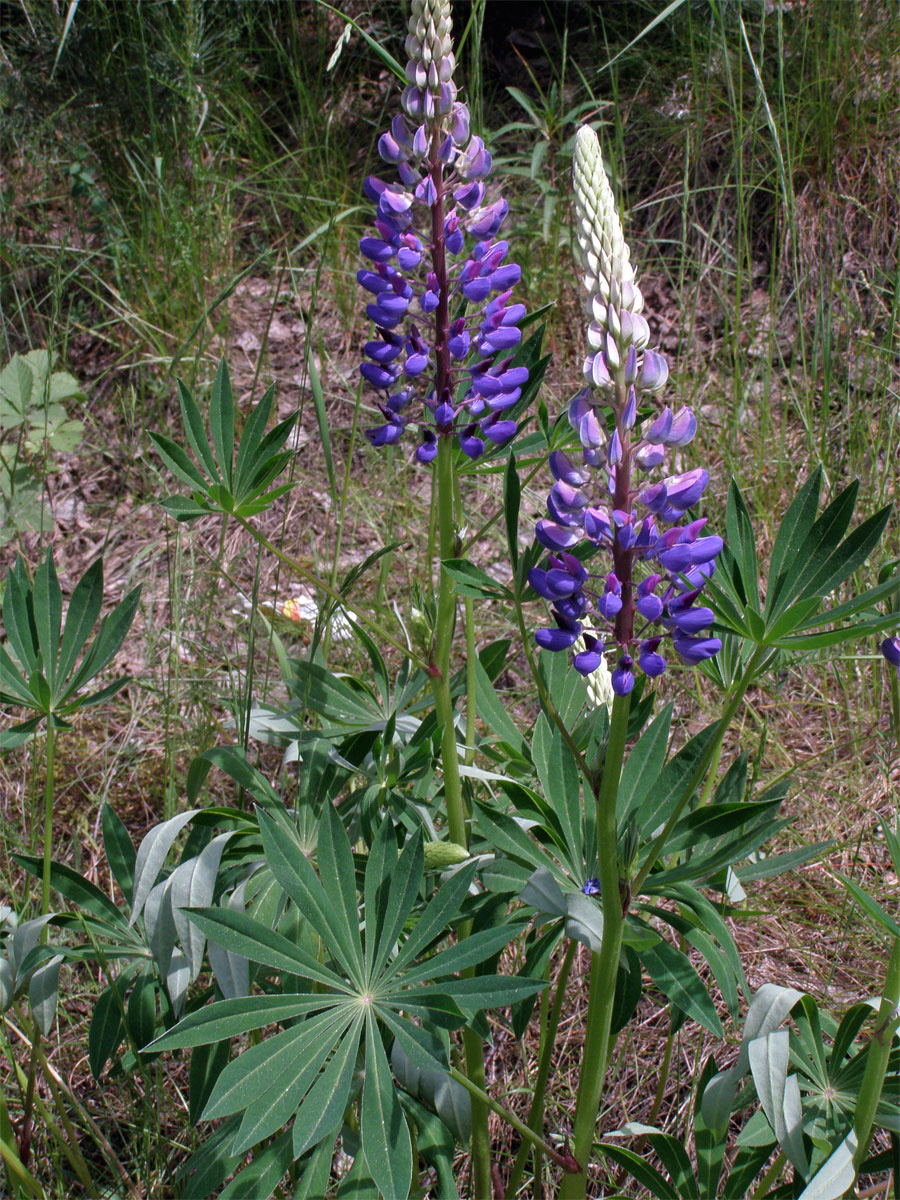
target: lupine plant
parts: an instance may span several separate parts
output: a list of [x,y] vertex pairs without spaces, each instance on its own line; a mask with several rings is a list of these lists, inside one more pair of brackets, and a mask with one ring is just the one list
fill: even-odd
[[[14,941],[3,985],[52,957],[93,963],[105,980],[90,1031],[93,1072],[142,1073],[164,1053],[190,1050],[189,1117],[216,1125],[172,1177],[181,1196],[309,1197],[544,1196],[632,1196],[632,1181],[654,1197],[833,1200],[888,1161],[871,1137],[898,1127],[900,925],[849,877],[842,882],[887,945],[880,993],[834,1019],[800,991],[768,982],[751,995],[733,934],[749,884],[793,870],[828,844],[772,852],[790,779],[767,780],[745,750],[727,761],[726,735],[750,687],[779,660],[885,631],[897,617],[878,608],[898,591],[894,575],[862,592],[843,591],[880,540],[889,507],[852,526],[857,485],[836,495],[820,514],[821,472],[812,473],[785,513],[763,571],[748,506],[733,482],[719,532],[709,532],[703,509],[711,477],[689,457],[698,417],[660,402],[669,367],[652,342],[629,249],[593,128],[578,131],[574,157],[575,234],[583,280],[586,384],[555,422],[539,409],[536,433],[524,429],[548,363],[523,305],[512,298],[520,273],[500,232],[509,210],[490,182],[491,157],[458,95],[448,0],[412,0],[401,109],[378,143],[393,178],[365,180],[376,223],[360,242],[366,313],[374,325],[360,373],[377,394],[381,419],[366,432],[375,454],[417,430],[416,469],[430,471],[437,534],[399,632],[377,623],[354,592],[377,553],[337,584],[322,581],[256,530],[253,518],[283,495],[290,417],[266,434],[272,393],[251,413],[234,458],[235,409],[224,363],[211,392],[209,440],[195,398],[181,389],[185,441],[155,436],[163,461],[192,494],[165,499],[166,512],[187,524],[211,514],[236,521],[316,591],[326,615],[339,604],[372,673],[363,679],[334,670],[317,636],[304,657],[279,647],[284,699],[251,707],[247,744],[212,748],[192,763],[185,783],[190,809],[151,829],[137,849],[111,808],[103,810],[103,843],[126,910],[62,864],[19,859],[80,911],[46,916],[68,933],[51,947]],[[617,1038],[636,1035],[632,1019],[646,989],[664,1005],[670,1031],[661,1066],[644,1063],[657,1086],[650,1123],[613,1129],[605,1093]],[[21,617],[22,568],[8,582],[8,633],[27,678],[7,662],[6,688],[15,702],[43,701],[41,647],[59,642],[56,588],[46,565],[31,616]],[[742,1030],[735,1061],[699,1063],[686,1126],[676,1133],[657,1125],[675,1037],[688,1019],[718,1039],[729,1021]],[[485,525],[505,527],[512,580],[502,584],[468,559],[466,490],[472,474],[503,472],[503,504]],[[524,733],[494,687],[512,652],[510,637],[477,648],[474,605],[487,603],[516,626],[540,707]],[[587,995],[572,1120],[547,1117],[565,1007],[579,988]],[[484,1048],[499,1030],[539,1046],[523,1114],[501,1079],[486,1079]],[[720,714],[687,740],[677,734],[666,690],[674,673],[694,672]],[[521,467],[554,480],[531,545],[520,546]],[[252,763],[252,738],[284,750],[283,792]],[[199,803],[213,767],[238,788],[237,808]],[[507,1126],[515,1151],[503,1157],[490,1138],[489,1114]],[[900,639],[887,636],[881,652],[900,677]],[[885,824],[884,838],[900,870],[900,832]],[[390,668],[378,642],[401,656]]]

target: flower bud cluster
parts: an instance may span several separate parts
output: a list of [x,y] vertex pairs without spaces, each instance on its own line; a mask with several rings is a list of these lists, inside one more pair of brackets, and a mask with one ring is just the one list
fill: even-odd
[[[537,538],[552,553],[544,567],[532,569],[529,579],[538,594],[550,601],[555,625],[536,632],[537,643],[547,650],[575,649],[574,666],[586,676],[599,669],[609,642],[618,647],[618,659],[611,673],[612,690],[623,696],[634,688],[636,668],[651,677],[663,674],[667,664],[661,649],[669,640],[684,663],[695,664],[717,653],[722,643],[706,633],[714,620],[712,610],[697,602],[723,546],[720,537],[705,534],[705,517],[682,523],[688,511],[699,503],[710,479],[703,468],[652,479],[670,449],[687,446],[696,434],[697,420],[688,407],[673,412],[667,405],[637,427],[639,411],[665,386],[669,371],[664,356],[648,348],[650,333],[621,226],[594,131],[584,126],[577,134],[574,171],[578,239],[588,295],[588,354],[583,367],[588,386],[572,400],[567,416],[581,443],[581,463],[559,450],[548,461],[555,481],[547,500],[548,518],[537,522]],[[589,569],[597,550],[607,555],[601,571]]]
[[404,115],[397,115],[379,142],[380,157],[397,168],[397,184],[370,177],[363,187],[376,207],[375,234],[362,237],[359,248],[371,264],[357,274],[360,285],[371,295],[365,311],[376,326],[376,336],[366,344],[361,374],[384,397],[378,402],[385,423],[365,431],[374,446],[397,443],[411,420],[406,411],[422,380],[428,418],[418,421],[422,435],[416,457],[425,463],[436,456],[438,436],[456,436],[465,453],[475,459],[484,452],[486,442],[502,445],[515,435],[517,423],[506,414],[520,398],[528,370],[511,365],[526,309],[511,299],[522,269],[508,259],[509,243],[496,237],[509,209],[501,197],[488,202],[484,180],[493,164],[481,138],[470,134],[468,109],[456,97],[449,0],[413,0],[406,46],[409,56],[402,102]]

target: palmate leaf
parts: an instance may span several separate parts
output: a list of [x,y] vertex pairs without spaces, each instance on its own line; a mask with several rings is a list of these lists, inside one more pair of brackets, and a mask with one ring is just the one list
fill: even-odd
[[860,484],[853,482],[817,516],[823,474],[819,468],[801,488],[782,521],[770,559],[764,606],[760,612],[758,568],[753,530],[748,510],[736,484],[731,484],[726,522],[730,541],[722,553],[722,570],[707,588],[718,625],[762,646],[799,651],[828,647],[882,629],[891,623],[891,617],[873,608],[897,587],[897,577],[829,609],[824,601],[861,566],[878,543],[890,517],[891,505],[885,506],[849,532]]
[[318,828],[317,875],[292,827],[257,811],[270,870],[304,921],[296,930],[317,933],[324,953],[321,961],[287,936],[238,911],[221,908],[183,911],[212,942],[261,964],[321,986],[319,992],[290,996],[251,996],[221,1001],[191,1013],[151,1045],[153,1050],[217,1044],[254,1029],[280,1023],[284,1030],[238,1055],[218,1076],[203,1112],[204,1120],[243,1114],[225,1149],[233,1155],[245,1152],[292,1121],[291,1144],[295,1160],[334,1133],[353,1097],[353,1081],[361,1055],[365,1080],[358,1108],[363,1154],[369,1173],[383,1195],[406,1197],[412,1176],[412,1151],[404,1113],[388,1063],[384,1039],[400,1043],[408,1055],[424,1069],[447,1072],[446,1051],[436,1031],[474,1019],[484,1008],[507,1004],[540,991],[544,981],[488,975],[460,978],[458,972],[496,955],[522,926],[515,924],[478,930],[457,944],[441,947],[468,893],[477,864],[468,864],[442,885],[413,922],[413,912],[425,883],[421,833],[417,833],[398,854],[395,828],[386,821],[378,831],[364,871],[362,914],[356,896],[356,870],[348,838],[332,804],[325,804]]
[[177,520],[188,521],[206,513],[234,514],[245,519],[264,510],[295,484],[289,482],[266,491],[293,456],[283,446],[299,415],[295,413],[281,421],[269,433],[265,432],[273,406],[274,388],[270,387],[248,417],[235,454],[235,408],[227,364],[222,359],[210,392],[208,438],[197,402],[186,387],[179,381],[179,392],[184,436],[196,462],[176,440],[153,431],[150,436],[162,460],[175,477],[191,489],[191,498],[170,495],[161,504]]
[[140,586],[129,592],[116,608],[99,622],[93,642],[87,644],[103,602],[103,567],[101,558],[90,566],[74,588],[63,627],[62,618],[62,592],[50,550],[30,583],[24,561],[19,557],[7,575],[3,615],[10,653],[5,647],[0,648],[0,694],[5,702],[32,710],[36,717],[9,730],[2,743],[7,747],[22,742],[43,718],[58,728],[67,727],[63,718],[83,707],[106,700],[129,681],[123,676],[86,695],[82,691],[106,668],[121,647],[133,621],[140,596]]

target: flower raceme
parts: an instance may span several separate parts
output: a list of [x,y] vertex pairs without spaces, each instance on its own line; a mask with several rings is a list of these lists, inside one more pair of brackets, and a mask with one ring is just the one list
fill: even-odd
[[[533,588],[550,603],[555,626],[536,631],[538,645],[552,651],[575,649],[574,665],[585,676],[599,669],[609,641],[618,647],[618,660],[610,675],[614,692],[625,696],[634,687],[636,669],[653,678],[667,669],[662,649],[670,642],[684,663],[693,665],[718,653],[722,643],[706,633],[714,620],[712,611],[698,602],[722,546],[721,538],[705,533],[706,518],[682,522],[702,498],[710,478],[702,467],[653,480],[670,450],[688,445],[697,430],[696,416],[686,407],[673,412],[667,405],[637,427],[639,409],[664,388],[669,373],[665,357],[648,347],[651,332],[642,312],[643,304],[594,131],[584,126],[577,133],[574,169],[577,233],[587,295],[589,351],[582,366],[587,386],[572,400],[567,416],[581,443],[581,462],[558,450],[550,454],[549,466],[555,481],[547,501],[548,518],[537,522],[537,538],[551,553],[545,565],[529,572]],[[597,551],[604,553],[604,568],[591,568]],[[637,578],[638,563],[647,572]]]
[[436,457],[438,436],[456,436],[463,451],[472,459],[482,455],[486,442],[501,446],[513,437],[518,426],[507,414],[519,399],[528,369],[511,365],[525,308],[511,299],[522,270],[508,259],[508,243],[496,237],[509,209],[502,197],[487,201],[484,181],[493,163],[480,137],[470,134],[468,109],[456,97],[449,0],[412,0],[406,49],[409,56],[402,108],[378,143],[380,156],[397,169],[398,183],[369,177],[363,187],[376,207],[375,234],[362,237],[359,248],[371,264],[357,274],[370,299],[365,311],[375,325],[375,337],[366,344],[361,375],[383,395],[378,404],[385,422],[365,431],[374,446],[397,443],[411,419],[407,410],[422,381],[427,413],[416,419],[422,437],[416,456],[424,463]]

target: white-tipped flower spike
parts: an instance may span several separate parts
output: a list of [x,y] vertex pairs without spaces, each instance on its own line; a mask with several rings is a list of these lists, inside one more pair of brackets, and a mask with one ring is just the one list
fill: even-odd
[[[642,296],[634,281],[634,272],[615,202],[603,165],[601,149],[595,132],[589,126],[581,126],[576,136],[573,169],[577,236],[585,273],[584,283],[588,293],[588,310],[602,324],[608,326],[606,307],[611,303],[617,309],[623,309],[635,314],[642,310]],[[598,295],[603,301],[596,305],[592,303]]]
[[[597,668],[589,674],[583,677],[589,705],[595,710],[605,706],[611,714],[615,695],[612,685],[612,674],[605,659],[601,657]],[[573,648],[577,654],[587,649],[583,635],[574,644]]]
[[[694,602],[713,571],[723,540],[711,535],[700,537],[707,518],[682,519],[700,502],[710,477],[701,467],[639,485],[634,472],[650,473],[663,465],[668,447],[688,445],[697,430],[697,420],[687,407],[675,414],[667,407],[635,430],[640,408],[667,383],[668,367],[663,354],[649,349],[650,327],[640,312],[643,304],[595,133],[583,126],[576,135],[574,169],[577,233],[587,290],[588,348],[582,367],[588,385],[570,402],[568,417],[581,442],[584,466],[600,473],[598,478],[557,457],[549,465],[556,481],[547,501],[548,519],[537,522],[536,537],[550,552],[549,567],[530,570],[529,583],[550,605],[555,626],[536,630],[535,639],[542,650],[574,652],[573,666],[587,679],[589,702],[596,707],[633,690],[637,670],[652,679],[666,671],[666,658],[659,648],[668,637],[683,662],[693,665],[719,652],[721,642],[702,633],[714,622],[713,610]],[[611,649],[619,656],[611,672],[604,657]],[[598,570],[593,550],[603,551],[606,563]],[[579,544],[592,553],[578,555]]]

